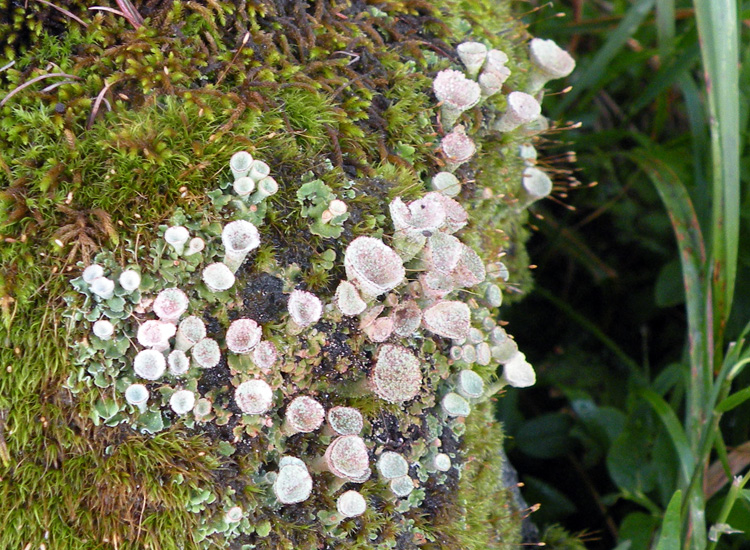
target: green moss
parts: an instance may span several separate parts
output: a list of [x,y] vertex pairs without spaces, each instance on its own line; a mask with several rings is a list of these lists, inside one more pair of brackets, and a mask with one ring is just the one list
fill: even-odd
[[471,415],[467,418],[465,439],[467,449],[471,449],[470,454],[471,460],[467,461],[459,485],[458,502],[465,507],[465,523],[463,529],[458,529],[458,536],[463,548],[480,550],[484,548],[500,548],[520,542],[519,537],[518,524],[520,520],[520,511],[513,509],[508,491],[502,484],[501,478],[498,474],[503,468],[500,451],[502,447],[503,437],[502,429],[493,418],[493,408],[489,402],[485,402],[479,407],[475,407]]
[[[0,369],[0,433],[2,548],[46,545],[56,549],[121,548],[198,548],[223,545],[227,532],[255,548],[317,548],[323,543],[352,548],[508,548],[517,542],[518,519],[506,506],[499,506],[501,433],[487,405],[479,406],[465,424],[439,417],[436,392],[444,390],[457,366],[445,359],[449,341],[410,342],[426,367],[424,392],[405,408],[377,400],[357,388],[377,349],[353,320],[330,322],[296,339],[283,336],[287,317],[268,306],[263,335],[288,353],[273,378],[290,395],[300,390],[332,400],[332,383],[367,419],[371,437],[408,439],[415,457],[427,458],[430,442],[422,431],[451,448],[462,475],[419,471],[424,479],[409,501],[388,500],[386,485],[377,481],[361,490],[374,504],[363,517],[329,525],[313,512],[333,512],[336,499],[321,488],[333,478],[324,473],[311,504],[288,511],[276,504],[263,478],[284,452],[316,457],[326,450],[320,441],[273,439],[260,423],[250,444],[251,420],[239,435],[226,427],[217,405],[216,432],[199,432],[180,422],[156,435],[143,435],[117,422],[126,419],[116,373],[94,377],[78,353],[90,343],[86,326],[70,317],[71,307],[83,308],[80,297],[71,297],[69,281],[103,249],[110,266],[169,264],[177,259],[154,251],[160,227],[176,215],[210,239],[228,218],[229,209],[215,208],[206,192],[229,186],[228,158],[242,148],[269,163],[281,189],[258,209],[261,240],[253,265],[238,275],[248,294],[258,301],[269,295],[269,278],[278,278],[287,293],[298,285],[329,299],[344,274],[342,263],[346,245],[361,234],[391,240],[394,229],[386,205],[397,196],[407,202],[424,196],[431,175],[443,167],[431,80],[436,71],[457,64],[453,47],[465,38],[479,39],[511,55],[511,90],[523,85],[526,61],[524,27],[512,19],[507,3],[409,0],[374,3],[325,2],[137,2],[146,23],[135,30],[126,19],[73,0],[55,3],[86,21],[87,29],[51,6],[31,1],[26,12],[10,0],[0,0],[0,11],[10,15],[0,25],[0,67],[15,62],[0,73],[0,239]],[[515,283],[527,287],[526,214],[512,207],[523,167],[509,140],[486,132],[481,117],[504,107],[500,97],[465,115],[464,120],[481,148],[477,161],[459,172],[465,183],[459,199],[473,219],[460,237],[491,262],[504,253]],[[301,215],[297,191],[310,178],[319,180],[348,206],[348,217],[334,233],[310,225],[310,216]],[[207,296],[205,314],[226,325],[234,312],[214,296]],[[247,514],[240,527],[225,525],[222,511],[239,501]],[[190,274],[182,266],[168,275],[181,283]],[[29,82],[54,71],[68,75]],[[209,395],[219,400],[231,381]],[[495,365],[479,369],[489,382]],[[460,292],[460,300],[471,300],[474,291]]]

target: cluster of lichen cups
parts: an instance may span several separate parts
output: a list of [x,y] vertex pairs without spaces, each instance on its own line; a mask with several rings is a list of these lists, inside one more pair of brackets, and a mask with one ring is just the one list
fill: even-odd
[[[280,188],[267,164],[242,151],[230,159],[233,184],[211,194],[218,211],[229,206],[237,219],[210,230],[189,230],[200,222],[180,215],[152,245],[153,271],[145,274],[138,266],[120,268],[111,253],[104,253],[73,284],[87,298],[76,317],[91,323],[93,339],[77,344],[78,358],[85,372],[68,382],[73,389],[86,377],[100,387],[112,386],[129,406],[100,400],[91,417],[110,426],[127,421],[137,428],[152,433],[164,428],[162,411],[170,410],[188,426],[204,423],[226,424],[233,412],[214,406],[210,395],[201,395],[197,387],[201,373],[216,367],[225,356],[232,367],[233,403],[241,412],[245,435],[275,429],[281,438],[318,432],[330,440],[322,456],[280,456],[276,469],[261,476],[280,506],[305,502],[313,491],[313,475],[326,471],[339,480],[328,488],[332,495],[348,483],[364,485],[370,478],[373,449],[380,479],[387,484],[394,499],[406,499],[422,481],[457,467],[431,440],[412,462],[397,452],[383,450],[367,438],[366,420],[358,409],[346,405],[347,395],[373,395],[387,403],[403,407],[427,391],[424,378],[433,366],[417,350],[428,340],[453,342],[445,359],[451,368],[431,378],[438,382],[431,418],[445,426],[470,414],[473,403],[484,401],[506,384],[525,388],[535,382],[534,370],[494,317],[502,301],[502,286],[509,275],[502,263],[487,264],[457,236],[470,218],[457,199],[462,184],[453,172],[476,153],[476,145],[459,124],[440,141],[447,168],[430,179],[433,191],[407,204],[398,197],[388,206],[394,231],[388,245],[379,237],[361,236],[349,242],[342,260],[346,274],[329,303],[310,292],[294,288],[288,293],[286,326],[276,338],[255,319],[241,317],[225,323],[223,340],[209,337],[201,315],[203,301],[231,303],[237,272],[262,241],[258,228],[269,205],[263,202]],[[358,327],[373,346],[370,372],[341,395],[340,403],[327,410],[316,396],[278,387],[275,369],[287,351],[272,342],[312,334],[321,320],[336,324],[348,317],[358,317]],[[439,72],[433,89],[441,104],[442,124],[450,129],[463,112],[499,92],[509,74],[504,53],[474,42],[457,47],[469,78],[456,69]],[[347,217],[347,205],[316,179],[298,193],[299,201],[314,201],[304,212],[320,235],[337,236]],[[510,92],[506,111],[490,124],[494,131],[510,132],[537,122],[541,115],[537,98],[524,92]],[[560,49],[536,38],[531,44],[531,58],[540,68],[530,81],[528,91],[539,96],[544,77],[561,77],[572,70]],[[536,154],[527,148],[521,151],[529,165],[524,173],[525,205],[551,192],[550,178],[531,165]],[[331,522],[364,514],[369,503],[360,491],[350,489],[339,493]],[[225,501],[224,532],[243,521],[243,508]],[[499,380],[486,374],[497,364],[505,366]],[[278,395],[294,396],[282,413]],[[156,280],[163,265],[164,280]]]
[[[465,73],[459,70],[447,69],[439,72],[433,82],[433,90],[441,105],[441,123],[446,130],[452,128],[462,113],[478,105],[501,91],[504,83],[511,74],[506,65],[509,57],[503,52],[495,49],[489,50],[484,44],[476,42],[464,42],[457,47],[458,55],[465,67]],[[518,130],[533,134],[548,129],[547,119],[541,114],[541,103],[544,85],[550,80],[565,77],[573,71],[575,63],[572,57],[551,40],[535,38],[529,42],[529,52],[534,68],[528,76],[528,83],[525,91],[513,91],[506,95],[506,109],[502,114],[487,122],[487,127],[496,132],[511,132]],[[519,209],[523,209],[535,201],[548,196],[552,191],[552,181],[546,173],[535,166],[536,152],[532,144],[525,144],[520,152],[527,166],[523,173]],[[447,169],[451,172],[472,158],[476,151],[476,144],[466,133],[464,126],[458,125],[442,138],[441,149],[446,159]],[[432,183],[434,188],[456,194],[460,189],[460,183],[446,176],[442,176]]]

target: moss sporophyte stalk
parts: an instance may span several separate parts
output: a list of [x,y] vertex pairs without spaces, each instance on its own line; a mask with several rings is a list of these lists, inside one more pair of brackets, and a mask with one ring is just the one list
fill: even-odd
[[[526,285],[525,208],[554,190],[533,146],[548,123],[540,113],[545,79],[563,77],[572,70],[567,54],[545,42],[532,42],[504,3],[400,2],[356,6],[324,0],[310,5],[294,2],[139,5],[143,19],[99,11],[81,33],[77,21],[54,14],[55,30],[34,29],[42,48],[5,50],[17,60],[3,72],[10,91],[34,77],[48,57],[70,50],[78,60],[61,67],[76,78],[44,91],[20,89],[1,106],[2,124],[13,126],[1,164],[33,210],[20,211],[12,192],[0,215],[12,245],[3,254],[2,290],[27,300],[8,327],[8,340],[21,346],[20,321],[36,327],[57,319],[43,362],[56,365],[52,379],[37,379],[62,430],[51,435],[31,431],[23,442],[70,449],[51,469],[71,476],[45,492],[56,494],[55,517],[40,527],[53,548],[94,548],[104,532],[113,548],[500,549],[517,544],[520,518],[499,479],[501,432],[492,421],[492,398],[504,385],[529,386],[535,372],[498,320],[500,304]],[[73,278],[39,292],[41,271],[24,281],[8,277],[32,246],[45,251],[37,261]],[[106,471],[121,472],[98,491],[105,496],[70,497],[64,484],[78,487]],[[76,248],[46,225],[66,216],[91,242]],[[6,548],[38,536],[27,524],[0,536]],[[12,464],[7,474],[19,499],[32,473]],[[39,321],[30,306],[42,291],[53,309]],[[45,114],[52,99],[64,106],[65,116]],[[10,525],[20,524],[24,510],[10,506]],[[39,183],[60,162],[54,183]],[[130,521],[110,523],[122,507]],[[16,36],[17,28],[5,25],[0,36]],[[18,352],[32,373],[35,358]],[[21,130],[21,119],[39,122]],[[64,507],[78,501],[75,515]]]

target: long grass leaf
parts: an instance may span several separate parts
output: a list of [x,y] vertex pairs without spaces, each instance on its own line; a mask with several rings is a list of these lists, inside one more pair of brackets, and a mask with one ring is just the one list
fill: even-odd
[[737,5],[736,0],[694,0],[694,4],[700,39],[709,102],[712,141],[713,183],[712,246],[710,267],[713,281],[714,321],[717,333],[716,344],[720,345],[724,326],[731,310],[736,274],[739,237],[740,175],[739,170],[740,141],[739,118],[739,50]]
[[685,71],[693,67],[699,58],[700,52],[698,43],[691,45],[676,57],[669,62],[664,64],[654,76],[644,90],[633,103],[629,110],[629,117],[631,117],[645,107],[650,104],[663,92],[678,82]]
[[553,120],[559,118],[582,93],[595,87],[607,74],[607,67],[640,26],[653,7],[656,0],[638,0],[628,10],[625,16],[597,53],[587,68],[580,74],[572,90],[566,95],[564,100],[560,102],[552,115]]
[[659,49],[662,60],[669,54],[673,46],[675,35],[675,18],[676,14],[675,5],[675,0],[656,0],[656,15],[657,33]]
[[680,473],[685,484],[689,483],[693,472],[694,458],[686,434],[675,413],[663,398],[651,390],[645,387],[638,389],[638,394],[646,400],[654,410],[666,428],[677,454],[680,465]]
[[679,79],[679,84],[682,94],[691,134],[691,145],[693,152],[693,170],[695,186],[700,191],[694,198],[697,215],[699,220],[709,220],[711,194],[707,184],[705,168],[705,153],[708,149],[709,136],[706,112],[700,90],[691,74],[684,72]]
[[[691,405],[699,410],[705,401],[705,394],[711,386],[712,374],[710,365],[707,364],[705,331],[707,323],[704,309],[705,301],[705,277],[704,268],[706,261],[705,247],[700,226],[692,206],[692,202],[686,189],[668,163],[659,158],[654,150],[639,149],[628,155],[650,178],[666,208],[675,233],[680,255],[685,291],[688,325],[689,348],[691,368],[691,381],[688,389],[691,394]],[[702,419],[695,417],[688,417],[689,422],[699,424]]]

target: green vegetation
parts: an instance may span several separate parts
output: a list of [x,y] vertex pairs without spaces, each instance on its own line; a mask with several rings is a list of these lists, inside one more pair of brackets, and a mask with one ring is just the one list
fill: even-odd
[[[588,531],[591,548],[738,548],[746,545],[750,514],[746,485],[748,427],[747,306],[746,176],[742,156],[747,148],[747,32],[739,23],[747,17],[747,3],[734,1],[688,2],[669,0],[643,0],[602,6],[580,5],[566,19],[546,18],[542,9],[535,32],[553,37],[578,53],[579,71],[571,78],[572,92],[555,97],[551,113],[584,123],[563,138],[577,153],[581,180],[600,183],[592,190],[569,195],[566,209],[543,204],[539,228],[550,240],[531,249],[532,260],[539,265],[537,298],[521,306],[509,318],[514,324],[538,322],[542,327],[534,359],[548,363],[539,379],[555,392],[512,397],[502,403],[507,430],[517,444],[511,458],[529,465],[530,499],[542,501],[541,522],[569,519],[568,528]],[[541,472],[573,467],[572,482],[560,482]],[[534,442],[541,433],[551,443],[544,448]],[[519,311],[527,306],[534,312],[530,317]]]

